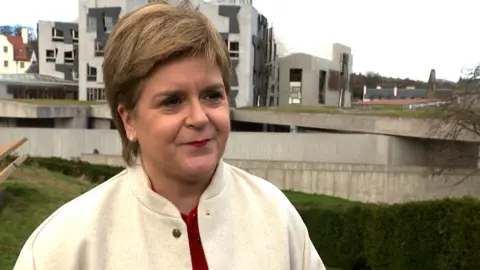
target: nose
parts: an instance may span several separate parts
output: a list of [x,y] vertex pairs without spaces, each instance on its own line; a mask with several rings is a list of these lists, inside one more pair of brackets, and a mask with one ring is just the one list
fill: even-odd
[[197,129],[200,129],[204,127],[209,121],[207,114],[204,107],[202,105],[198,100],[195,100],[190,103],[190,109],[187,117],[185,122],[187,126],[193,127]]

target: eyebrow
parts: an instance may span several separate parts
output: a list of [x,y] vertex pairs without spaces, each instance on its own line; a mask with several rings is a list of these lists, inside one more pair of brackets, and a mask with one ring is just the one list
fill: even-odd
[[208,91],[213,91],[218,90],[226,88],[225,87],[223,83],[215,83],[210,85],[209,85],[201,90],[203,91],[201,92]]
[[[180,90],[164,90],[154,95],[153,98],[154,99],[158,97],[165,97],[179,95],[183,95],[188,91]],[[204,87],[201,91],[201,92],[210,91],[214,91],[222,89],[226,88],[225,87],[223,83],[215,83]]]
[[165,97],[177,95],[181,95],[185,93],[185,91],[179,90],[165,90],[160,92],[159,92],[154,95],[153,98],[161,97]]

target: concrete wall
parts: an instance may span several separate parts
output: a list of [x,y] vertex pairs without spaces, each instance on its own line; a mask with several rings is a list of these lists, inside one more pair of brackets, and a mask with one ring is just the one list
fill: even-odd
[[[348,114],[326,114],[304,113],[294,113],[270,111],[244,110],[232,110],[231,119],[235,121],[264,124],[305,127],[317,129],[370,134],[377,134],[430,139],[449,140],[453,140],[450,135],[457,122],[449,122],[442,119],[425,119],[405,118],[378,116],[368,116]],[[89,118],[111,119],[109,106],[105,104],[99,105],[58,106],[46,105],[40,105],[29,103],[5,101],[0,100],[0,118],[32,118],[32,122],[35,118],[61,118],[76,117],[76,111],[82,110],[86,110]],[[462,130],[455,139],[455,140],[476,143],[480,143],[480,137],[476,134],[467,130]],[[76,128],[87,128],[86,124],[85,126],[76,126]],[[85,115],[81,114],[81,123]]]
[[[14,102],[0,101],[0,127],[13,127],[17,126],[18,119],[22,119],[23,122],[27,121],[31,123],[26,126],[31,126],[40,127],[46,118],[54,120],[54,127],[63,128],[84,129],[88,127],[88,121],[90,114],[90,108],[87,106],[59,106],[39,105]],[[11,132],[6,132],[2,134],[9,133]]]
[[[242,159],[323,162],[335,162],[365,164],[386,164],[389,160],[388,146],[393,138],[384,136],[361,134],[305,134],[233,132],[230,136],[225,154],[225,158],[236,159]],[[102,154],[111,155],[117,155],[121,153],[121,145],[117,130],[93,130],[33,128],[0,128],[0,144],[20,138],[25,137],[30,140],[20,149],[24,153],[35,156],[59,156],[67,158],[77,157],[85,153],[92,153],[95,148]],[[398,158],[395,162],[408,162]]]
[[[248,160],[227,160],[230,164],[246,170],[273,183],[281,189],[290,190],[334,196],[356,201],[392,203],[420,200],[424,200],[448,197],[480,196],[480,176],[476,176],[465,178],[472,171],[458,171],[454,173],[446,173],[441,176],[433,176],[429,168],[421,167],[395,167],[380,165],[338,164],[295,162],[256,161]],[[461,179],[465,179],[461,183],[455,186]]]
[[[66,118],[85,117],[90,116],[90,107],[86,106],[67,106],[45,105],[40,105],[28,103],[1,101],[0,99],[0,117],[15,118]],[[79,111],[83,113],[79,115]]]
[[[480,197],[480,176],[476,175],[470,176],[471,171],[465,170],[457,170],[453,172],[446,172],[440,176],[433,176],[431,168],[412,166],[394,166],[331,163],[252,160],[224,159],[230,164],[245,170],[252,174],[271,182],[283,190],[290,190],[314,194],[323,194],[355,201],[370,202],[393,203],[451,197],[473,196]],[[84,154],[80,159],[95,164],[104,164],[116,166],[125,166],[121,156],[115,156]]]
[[[436,165],[430,156],[435,154],[431,148],[415,139],[368,134],[294,133],[267,133],[245,132],[232,132],[230,136],[224,157],[228,159],[243,160],[257,160],[307,162],[361,164],[388,165],[402,166],[409,165]],[[121,143],[116,130],[108,130],[110,122],[96,123],[98,129],[61,129],[62,125],[69,127],[75,125],[66,119],[60,120],[55,119],[55,125],[60,128],[0,128],[0,144],[24,137],[30,140],[20,149],[21,153],[37,156],[58,156],[66,158],[78,157],[82,154],[91,153],[96,149],[102,154],[109,155],[119,155],[121,151]],[[472,166],[476,164],[477,160],[473,160]]]
[[[403,117],[369,116],[346,113],[327,114],[315,113],[296,113],[276,111],[248,110],[233,110],[231,116],[232,120],[253,123],[305,127],[327,130],[335,130],[345,132],[351,132],[380,134],[431,139],[452,140],[452,132],[458,123],[455,121],[448,121],[444,119],[415,118]],[[454,137],[457,140],[480,143],[480,136],[474,132],[464,129],[459,132],[458,136]]]
[[[469,177],[456,186],[454,184],[466,177],[472,171],[458,169],[453,172],[447,172],[441,176],[433,177],[429,167],[407,166],[421,161],[426,154],[415,143],[411,144],[408,140],[378,135],[344,134],[299,134],[245,133],[231,133],[224,157],[229,163],[270,181],[281,188],[305,192],[332,195],[352,200],[389,203],[413,200],[465,195],[480,196],[480,176]],[[38,129],[32,128],[0,128],[0,144],[11,142],[26,136],[28,140],[16,153],[34,156],[55,156],[67,158],[79,158],[94,163],[117,165],[123,164],[120,154],[121,146],[119,136],[115,130]],[[99,151],[100,155],[92,155],[95,149]]]
[[18,102],[0,101],[0,117],[9,118],[37,118],[38,116],[37,106],[30,104],[22,103]]

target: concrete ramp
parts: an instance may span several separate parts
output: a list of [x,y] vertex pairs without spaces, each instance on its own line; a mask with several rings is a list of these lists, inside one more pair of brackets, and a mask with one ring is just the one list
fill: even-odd
[[378,116],[369,116],[350,114],[303,113],[299,113],[272,111],[238,110],[231,110],[231,119],[237,121],[254,123],[304,127],[311,128],[370,134],[376,134],[429,139],[451,140],[476,143],[480,142],[480,136],[474,132],[471,132],[466,129],[461,130],[458,135],[453,138],[449,136],[454,128],[456,123],[452,121],[447,121],[443,119],[419,118],[409,118]]
[[[19,166],[26,160],[27,156],[25,155],[20,155],[16,160],[9,164],[1,171],[0,172],[0,184],[2,184],[16,169]],[[26,142],[27,141],[26,137],[21,139],[13,142],[0,145],[0,161],[1,161],[7,156],[12,153]]]

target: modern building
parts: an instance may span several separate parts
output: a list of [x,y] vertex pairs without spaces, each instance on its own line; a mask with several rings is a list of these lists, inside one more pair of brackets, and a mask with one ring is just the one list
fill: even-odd
[[[251,1],[218,1],[205,2],[196,0],[192,3],[210,19],[223,37],[229,48],[233,66],[232,87],[230,102],[233,107],[241,107],[267,104],[268,92],[275,80],[271,79],[274,69],[270,67],[275,60],[275,44],[273,40],[273,31],[269,29],[267,19],[252,6]],[[79,17],[78,21],[79,39],[79,100],[101,100],[105,99],[102,69],[103,60],[103,50],[110,31],[118,20],[120,16],[140,6],[154,2],[164,2],[161,0],[79,0]],[[173,4],[179,1],[169,1]]]
[[427,99],[431,98],[444,99],[449,99],[453,97],[454,91],[450,89],[435,89],[434,91],[430,91],[427,89],[420,89],[412,87],[410,88],[400,88],[396,87],[392,88],[383,88],[379,87],[375,88],[367,88],[367,86],[364,86],[363,93],[363,101],[378,100],[394,100],[417,99]]
[[51,76],[39,74],[31,74],[25,73],[23,74],[0,74],[0,99],[67,99],[72,100],[77,99],[78,93],[78,83]]
[[303,53],[295,53],[282,57],[278,60],[279,76],[279,106],[293,106],[297,105],[306,106],[338,106],[340,102],[345,107],[351,107],[351,93],[349,86],[348,78],[352,71],[353,59],[350,48],[341,44],[336,43],[331,46],[331,54],[329,58],[325,58]]
[[60,78],[69,81],[78,81],[78,45],[79,41],[78,24],[74,23],[64,22],[39,21],[37,26],[38,48],[38,69],[40,74]]
[[448,89],[418,89],[414,87],[402,88],[395,87],[391,88],[383,88],[379,86],[376,88],[368,88],[364,85],[363,92],[363,97],[361,101],[354,102],[354,106],[361,107],[372,107],[399,106],[410,109],[425,107],[440,106],[445,106],[450,104],[454,97],[454,90]]
[[0,35],[0,74],[20,74],[25,73],[30,66],[31,62],[35,60],[35,56],[28,49],[26,45],[28,41],[28,34],[27,29],[23,28],[21,31],[21,35],[17,36],[12,36]]

